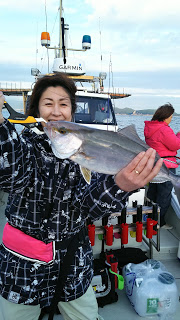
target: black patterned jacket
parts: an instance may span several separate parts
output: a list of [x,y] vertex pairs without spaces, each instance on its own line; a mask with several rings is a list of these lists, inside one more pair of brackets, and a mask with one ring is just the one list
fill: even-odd
[[[82,176],[78,165],[68,159],[64,160],[56,158],[52,152],[49,140],[45,134],[37,134],[33,131],[25,130],[20,136],[16,131],[13,125],[6,120],[0,127],[0,188],[9,194],[8,201],[5,214],[9,223],[29,235],[46,243],[53,241],[62,241],[71,237],[83,227],[88,216],[94,221],[104,216],[121,210],[129,193],[120,190],[115,183],[112,176],[93,173],[91,184],[87,185]],[[9,252],[1,244],[0,251],[0,293],[4,298],[16,303],[30,304],[35,305],[40,303],[41,307],[49,305],[54,294],[55,286],[61,267],[66,250],[56,251],[54,263],[45,265],[34,262],[27,261],[16,256]],[[85,293],[91,282],[93,274],[93,258],[90,244],[78,247],[74,258],[74,262],[64,288],[62,301],[68,301],[76,299]]]

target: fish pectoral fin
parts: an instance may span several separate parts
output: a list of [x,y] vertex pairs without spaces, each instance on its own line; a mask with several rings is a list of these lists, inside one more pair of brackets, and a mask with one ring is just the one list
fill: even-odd
[[74,161],[75,161],[76,157],[79,156],[83,157],[84,159],[89,160],[93,159],[93,157],[86,155],[86,153],[80,150],[77,151],[77,152],[70,156],[70,159]]
[[80,170],[83,176],[83,177],[88,184],[92,183],[91,182],[91,171],[88,169],[84,167],[80,166]]
[[82,151],[79,152],[79,153],[81,156],[87,160],[89,160],[93,159],[93,157],[86,155],[86,153]]

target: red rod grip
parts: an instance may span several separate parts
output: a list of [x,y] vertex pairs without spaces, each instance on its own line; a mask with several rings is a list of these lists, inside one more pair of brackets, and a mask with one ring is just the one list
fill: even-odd
[[91,244],[91,246],[94,246],[95,242],[95,225],[93,224],[89,224],[88,227],[88,234]]
[[121,226],[121,244],[127,244],[128,242],[128,224],[126,223],[122,223]]
[[136,241],[138,242],[142,242],[142,234],[143,226],[142,222],[137,221],[136,224]]
[[113,225],[107,226],[107,225],[104,227],[106,231],[105,239],[106,241],[106,245],[111,246],[112,246],[113,242]]
[[154,226],[153,221],[151,218],[147,218],[147,228],[146,237],[150,239],[151,239],[153,234],[153,224]]
[[[115,258],[110,258],[111,270],[116,273],[118,273],[118,262],[116,258],[114,257]],[[118,287],[118,279],[116,275],[114,276],[115,278],[115,289],[119,288]]]

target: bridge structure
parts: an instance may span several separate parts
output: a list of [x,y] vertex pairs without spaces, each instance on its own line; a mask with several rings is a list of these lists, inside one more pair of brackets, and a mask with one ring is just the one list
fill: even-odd
[[10,96],[22,96],[23,100],[23,105],[24,113],[26,108],[26,103],[28,95],[28,93],[32,91],[32,89],[30,88],[14,88],[10,87],[8,88],[4,86],[1,86],[0,84],[0,91],[1,91],[5,94],[3,95]]
[[[104,89],[102,81],[99,77],[90,76],[84,75],[80,75],[82,76],[68,76],[71,78],[76,82],[86,82],[93,83],[93,87],[92,85],[93,90],[90,92],[94,91],[95,93],[95,83],[98,82],[100,83],[100,91],[97,92],[103,94],[108,94],[112,99],[116,99],[125,98],[131,96],[131,94],[124,93],[109,92],[105,92]],[[32,87],[30,87],[30,84],[28,88],[21,88],[21,83],[19,87],[18,88],[16,83],[6,83],[6,85],[1,85],[1,82],[0,85],[0,91],[1,91],[5,94],[3,95],[12,96],[22,96],[23,100],[23,105],[24,113],[26,110],[26,103],[28,95],[32,90]]]

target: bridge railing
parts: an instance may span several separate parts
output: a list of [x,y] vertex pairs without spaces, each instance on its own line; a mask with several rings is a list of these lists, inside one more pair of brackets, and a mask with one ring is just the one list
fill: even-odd
[[6,82],[2,81],[4,82],[0,82],[0,90],[9,91],[31,91],[32,89],[32,83],[18,82]]

